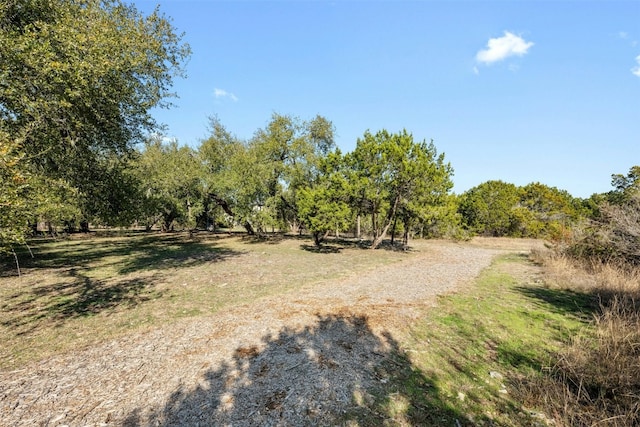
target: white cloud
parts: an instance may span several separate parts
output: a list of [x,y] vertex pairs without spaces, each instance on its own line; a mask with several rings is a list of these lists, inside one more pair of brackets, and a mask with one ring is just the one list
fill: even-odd
[[493,38],[489,39],[487,45],[487,49],[479,51],[476,55],[476,59],[477,61],[488,65],[505,59],[512,56],[523,56],[535,44],[532,42],[528,42],[519,36],[517,36],[505,30],[503,37]]
[[639,55],[635,58],[638,65],[632,68],[631,71],[632,73],[638,77],[640,77],[640,55]]
[[630,46],[635,48],[638,44],[638,40],[635,39],[631,37],[631,36],[628,32],[624,31],[618,31],[617,36],[619,39],[624,40],[628,42]]
[[228,92],[224,89],[214,88],[214,94],[215,98],[228,98],[235,102],[239,100],[233,93]]

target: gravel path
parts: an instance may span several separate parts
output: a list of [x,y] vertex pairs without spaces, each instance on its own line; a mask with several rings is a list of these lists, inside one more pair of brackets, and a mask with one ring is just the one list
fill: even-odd
[[[441,242],[427,244],[413,259],[337,282],[304,287],[294,293],[259,300],[252,304],[229,309],[210,317],[191,319],[146,332],[135,334],[88,349],[47,359],[20,370],[0,373],[0,426],[169,425],[329,425],[341,422],[361,397],[366,401],[371,391],[387,380],[379,368],[384,360],[399,350],[399,332],[406,323],[419,315],[419,310],[434,303],[433,296],[449,292],[470,283],[493,258],[507,249]],[[509,250],[528,250],[525,246]]]

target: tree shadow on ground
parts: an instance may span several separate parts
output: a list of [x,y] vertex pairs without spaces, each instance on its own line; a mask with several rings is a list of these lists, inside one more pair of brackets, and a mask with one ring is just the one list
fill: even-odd
[[[219,245],[220,238],[214,235],[190,235],[186,233],[144,234],[134,233],[124,236],[63,240],[40,239],[33,241],[33,258],[25,247],[18,252],[21,266],[26,273],[30,269],[52,268],[56,269],[80,267],[96,264],[102,267],[111,266],[121,275],[133,272],[195,266],[210,262],[217,262],[243,254]],[[3,263],[7,267],[5,274],[17,273],[15,262],[11,266],[8,257]]]
[[163,407],[134,409],[122,423],[127,427],[202,425],[266,426],[280,425],[317,426],[347,425],[374,426],[390,423],[415,426],[473,425],[471,421],[446,402],[440,394],[435,378],[429,378],[414,366],[395,340],[387,333],[375,335],[364,316],[320,316],[313,325],[300,330],[285,328],[277,335],[264,337],[260,345],[237,348],[231,360],[216,369],[208,370],[194,389],[180,387],[171,394]]
[[519,286],[514,288],[518,292],[532,299],[535,303],[545,309],[550,309],[559,314],[572,316],[578,320],[587,322],[592,320],[594,315],[599,309],[599,303],[597,295],[590,293],[583,293],[565,289],[559,289],[547,288],[539,286]]
[[333,254],[340,253],[344,247],[333,245],[323,245],[319,246],[315,245],[303,244],[299,247],[308,252],[322,254]]
[[104,311],[120,308],[131,308],[150,300],[160,298],[164,294],[155,286],[161,283],[167,269],[191,267],[206,263],[221,262],[243,253],[216,245],[216,241],[188,238],[183,235],[138,235],[119,238],[88,239],[53,242],[40,242],[35,248],[36,256],[25,269],[27,277],[30,271],[43,270],[49,278],[42,284],[36,279],[30,280],[23,286],[16,286],[12,292],[6,292],[0,304],[2,311],[11,314],[3,318],[2,325],[12,327],[16,335],[25,334],[39,327],[44,321],[58,325],[69,319],[94,315]]
[[24,289],[17,293],[8,297],[0,307],[4,311],[13,313],[11,317],[2,322],[2,326],[11,327],[15,335],[24,335],[38,328],[42,322],[47,322],[48,326],[61,324],[70,319],[95,315],[101,312],[111,310],[122,307],[131,308],[150,300],[162,297],[163,292],[155,289],[155,285],[159,279],[158,275],[108,281],[91,279],[75,269],[71,269],[68,273],[73,279],[67,282]]
[[[299,246],[303,250],[318,253],[336,253],[343,249],[349,248],[360,249],[371,249],[372,241],[353,237],[344,237],[327,236],[323,241],[320,248],[313,244],[303,243]],[[308,242],[313,241],[313,237],[308,234],[290,234],[278,232],[266,233],[259,235],[251,235],[245,234],[240,238],[244,243],[251,244],[279,244],[286,240],[290,240]],[[376,248],[382,250],[404,252],[411,251],[411,247],[398,242],[391,243],[390,239],[386,239]]]

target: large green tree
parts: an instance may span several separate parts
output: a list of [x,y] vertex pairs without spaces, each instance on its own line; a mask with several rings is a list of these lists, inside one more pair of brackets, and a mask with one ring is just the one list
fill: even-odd
[[334,147],[334,128],[331,122],[322,116],[317,116],[309,121],[303,121],[296,117],[285,115],[273,114],[271,120],[265,128],[257,131],[250,143],[251,149],[255,150],[258,160],[264,167],[264,179],[267,186],[267,198],[262,205],[269,206],[271,212],[275,216],[274,220],[282,227],[294,231],[298,228],[300,221],[298,214],[297,202],[299,189],[307,186],[317,174],[320,160]]
[[[370,215],[373,232],[372,248],[376,248],[382,242],[391,226],[400,218],[405,225],[405,230],[409,230],[415,219],[425,214],[426,210],[443,202],[443,198],[452,187],[451,176],[453,172],[450,164],[444,161],[444,154],[438,154],[433,142],[415,142],[412,135],[405,130],[393,135],[384,129],[374,134],[366,131],[363,138],[359,138],[355,149],[348,158],[352,172],[351,178],[354,188],[353,206],[358,212]],[[407,231],[405,242],[408,237]]]
[[203,166],[193,149],[187,146],[180,146],[175,139],[164,143],[161,137],[153,137],[147,141],[143,150],[136,162],[137,177],[141,186],[141,197],[139,205],[141,219],[149,230],[157,222],[163,231],[170,231],[175,224],[191,229],[195,228],[197,219],[204,209],[203,203],[204,195],[204,178]]
[[232,216],[235,222],[243,224],[250,233],[265,231],[268,227],[295,230],[300,224],[297,202],[299,190],[308,185],[318,173],[320,161],[334,146],[333,135],[333,124],[320,115],[306,122],[295,117],[274,113],[265,128],[259,129],[249,141],[240,141],[229,133],[216,117],[212,118],[210,123],[211,135],[201,143],[199,151],[207,170],[207,184],[211,206],[221,206],[225,213]]
[[498,180],[490,180],[466,191],[461,197],[459,209],[466,227],[473,232],[491,236],[502,236],[510,234],[514,219],[514,209],[518,206],[519,200],[518,186]]
[[198,155],[203,167],[205,196],[204,201],[204,225],[208,228],[219,222],[225,222],[238,220],[238,189],[245,184],[239,178],[239,159],[245,157],[246,146],[243,142],[228,131],[216,115],[209,118],[209,126],[210,136],[202,140],[198,148]]
[[540,237],[561,238],[568,233],[568,229],[585,214],[581,206],[581,201],[577,200],[566,191],[562,190],[539,183],[531,183],[519,189],[520,195],[520,201],[518,209],[515,214],[518,221],[514,221],[513,230],[514,235],[525,237]]
[[[146,134],[158,126],[149,112],[153,107],[167,107],[173,78],[182,75],[182,63],[189,53],[189,48],[176,33],[169,20],[158,11],[144,17],[135,7],[116,0],[5,0],[0,3],[0,127],[3,149],[18,150],[23,157],[18,167],[25,173],[45,181],[63,181],[78,195],[73,202],[83,208],[85,217],[100,216],[105,222],[118,217],[124,201],[100,206],[93,203],[105,198],[105,192],[122,183],[117,177],[125,166],[121,162],[131,155],[134,145],[143,141]],[[37,215],[37,203],[25,199],[24,212]]]
[[348,180],[348,174],[345,167],[344,157],[338,149],[321,160],[319,167],[319,174],[309,185],[301,188],[298,195],[298,208],[300,220],[313,235],[316,246],[320,246],[322,242],[330,232],[345,230],[349,225],[352,215],[349,203],[351,191],[351,186]]

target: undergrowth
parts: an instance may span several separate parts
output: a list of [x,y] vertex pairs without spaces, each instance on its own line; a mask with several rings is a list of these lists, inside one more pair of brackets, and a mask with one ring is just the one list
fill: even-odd
[[547,253],[546,255],[538,254],[538,259],[543,262],[555,288],[572,290],[590,296],[597,304],[593,318],[594,334],[577,336],[557,354],[556,360],[547,375],[525,381],[522,388],[524,398],[541,406],[556,419],[558,425],[575,426],[623,426],[640,425],[640,272],[624,266],[596,261],[576,260],[557,253]]

